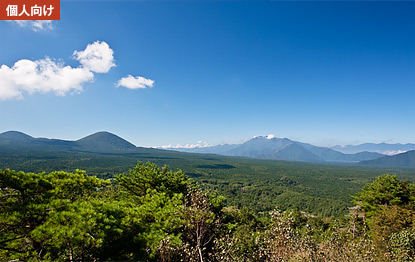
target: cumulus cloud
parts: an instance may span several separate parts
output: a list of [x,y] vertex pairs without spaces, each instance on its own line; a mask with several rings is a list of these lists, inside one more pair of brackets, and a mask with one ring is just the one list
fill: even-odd
[[94,76],[93,73],[82,68],[71,68],[70,66],[66,66],[49,58],[34,61],[23,59],[16,62],[13,67],[10,68],[4,64],[0,68],[0,99],[11,99],[15,98],[19,99],[23,98],[22,92],[25,91],[30,94],[37,92],[42,93],[50,92],[51,91],[58,95],[62,96],[71,91],[76,93],[82,91],[82,83],[92,80]]
[[[94,73],[108,72],[111,67],[115,66],[113,56],[113,52],[106,43],[98,41],[90,45],[83,51],[75,51],[76,59],[80,61],[81,66],[74,68],[70,66],[65,66],[63,62],[48,58],[33,61],[25,59],[19,60],[11,67],[4,65],[0,65],[0,100],[15,99],[22,99],[25,92],[29,94],[53,92],[57,95],[62,96],[68,93],[80,93],[83,89],[83,84],[94,80]],[[102,65],[95,65],[101,63]]]
[[139,89],[143,88],[152,87],[154,86],[154,80],[144,78],[144,77],[139,76],[135,77],[131,75],[126,76],[128,77],[124,77],[119,80],[116,85],[118,87],[122,86],[131,89]]
[[115,66],[114,60],[113,51],[106,42],[101,42],[97,41],[92,44],[89,44],[84,51],[74,51],[73,55],[75,59],[79,60],[84,68],[97,73],[107,73],[111,68]]
[[54,28],[51,20],[9,20],[9,22],[15,23],[22,27],[27,27],[31,29],[36,32],[48,30],[50,30]]

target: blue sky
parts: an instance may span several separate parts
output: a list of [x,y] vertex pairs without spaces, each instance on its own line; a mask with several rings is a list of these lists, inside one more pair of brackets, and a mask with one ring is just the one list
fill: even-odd
[[[415,1],[384,2],[294,1],[257,2],[217,1],[178,2],[124,1],[67,1],[61,0],[61,21],[54,21],[35,31],[30,23],[22,24],[0,21],[0,81],[14,81],[10,86],[0,85],[0,132],[18,130],[36,137],[75,139],[103,130],[112,132],[139,146],[150,146],[195,144],[201,141],[211,144],[238,143],[257,135],[272,134],[318,145],[353,144],[368,142],[415,142]],[[37,83],[37,89],[17,84],[20,74],[10,75],[14,64],[23,59],[44,62],[77,72],[82,71],[83,78],[61,77],[47,86]],[[88,45],[102,49],[108,54],[112,51],[113,58],[91,65],[74,55],[74,50],[86,54]],[[142,77],[143,88],[133,89],[117,85],[119,79],[130,76],[135,79]],[[5,92],[18,90],[19,96],[6,97]],[[106,67],[100,71],[96,69],[97,64]]]

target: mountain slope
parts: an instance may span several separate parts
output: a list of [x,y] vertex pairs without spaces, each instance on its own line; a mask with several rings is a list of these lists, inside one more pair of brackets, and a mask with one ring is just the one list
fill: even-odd
[[9,145],[15,143],[15,144],[19,144],[26,143],[33,140],[34,138],[28,135],[21,132],[15,131],[6,131],[8,132],[1,133],[0,136],[0,145]]
[[136,149],[135,145],[115,135],[108,132],[99,132],[75,141],[41,138],[34,138],[21,132],[13,131],[10,131],[0,134],[0,145],[1,149],[23,150],[38,151],[46,150],[50,152],[81,150],[82,151],[104,152],[126,150],[132,150]]
[[325,160],[299,145],[295,143],[293,143],[275,153],[273,157],[276,159],[283,160],[299,161],[308,162],[325,162]]
[[226,151],[226,155],[235,156],[252,157],[256,158],[260,158],[279,159],[271,156],[276,154],[275,153],[292,144],[292,141],[286,138],[282,139],[275,139],[277,138],[269,139],[266,137],[259,136],[254,138],[250,140],[227,152]]
[[366,161],[361,161],[360,164],[365,165],[376,166],[380,166],[401,167],[415,167],[415,150],[413,150],[407,152],[391,156],[385,156],[377,159]]
[[197,153],[211,153],[230,156],[236,156],[266,159],[314,162],[343,162],[356,163],[363,160],[371,160],[384,156],[378,153],[368,152],[364,152],[356,154],[345,154],[326,147],[319,147],[309,144],[295,141],[285,138],[280,138],[259,136],[239,145],[227,145],[201,148],[187,149],[176,149],[174,150]]
[[0,134],[0,148],[9,148],[13,149],[18,150],[26,149],[32,151],[39,151],[46,150],[50,151],[57,150],[66,150],[76,148],[79,146],[73,141],[70,141],[54,139],[40,138],[34,138],[28,135],[21,132],[15,131],[9,131]]
[[108,132],[98,132],[78,140],[75,142],[83,148],[86,148],[93,151],[101,151],[122,150],[126,150],[135,149],[136,146],[118,136]]

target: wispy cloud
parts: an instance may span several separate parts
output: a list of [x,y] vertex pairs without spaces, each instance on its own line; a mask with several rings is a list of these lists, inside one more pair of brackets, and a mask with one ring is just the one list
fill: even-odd
[[386,155],[394,155],[404,153],[408,151],[402,150],[390,150],[388,151],[378,152]]
[[51,20],[10,20],[7,22],[11,22],[16,24],[20,26],[21,27],[27,27],[31,29],[36,32],[55,29]]
[[131,89],[140,89],[154,86],[154,80],[144,78],[144,77],[139,76],[135,77],[131,75],[126,76],[128,77],[124,77],[119,80],[116,85],[118,87],[122,86]]
[[24,93],[32,94],[35,93],[45,93],[52,92],[62,97],[68,93],[79,93],[83,91],[83,84],[94,80],[94,73],[107,73],[111,67],[115,66],[113,52],[107,43],[98,41],[88,45],[84,51],[74,51],[74,58],[79,61],[81,65],[76,68],[69,66],[65,66],[62,61],[53,59],[47,57],[43,59],[33,61],[26,59],[18,60],[11,68],[6,65],[1,65],[0,70],[0,100],[15,99],[23,99]]
[[203,148],[213,146],[209,144],[209,143],[201,141],[196,142],[198,143],[192,144],[187,144],[183,145],[179,144],[175,145],[166,145],[158,147],[158,148],[169,149],[187,148],[189,149],[194,148]]

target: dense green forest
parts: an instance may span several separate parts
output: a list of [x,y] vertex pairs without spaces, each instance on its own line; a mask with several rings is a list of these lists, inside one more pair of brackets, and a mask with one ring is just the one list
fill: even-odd
[[79,261],[124,261],[128,260],[143,261],[415,261],[415,184],[392,175],[383,175],[368,183],[354,197],[355,207],[350,209],[348,217],[339,218],[316,216],[294,209],[280,210],[277,206],[269,212],[256,213],[245,207],[226,205],[222,196],[202,189],[194,180],[190,179],[180,170],[173,172],[150,163],[144,165],[139,163],[135,168],[110,180],[106,180],[87,175],[84,171],[69,172],[33,173],[16,172],[8,169],[0,170],[0,261],[36,261],[40,260]]
[[382,174],[386,173],[397,174],[399,178],[413,181],[415,174],[415,169],[395,168],[378,168],[355,165],[335,164],[324,164],[255,159],[203,154],[193,154],[153,149],[139,148],[131,150],[103,152],[81,151],[60,151],[43,149],[37,151],[34,146],[32,150],[16,148],[4,149],[0,151],[0,169],[8,168],[28,172],[50,172],[57,170],[72,172],[78,168],[85,171],[89,174],[103,179],[112,178],[118,174],[125,173],[137,163],[137,159],[144,163],[149,161],[160,166],[166,165],[172,170],[180,169],[188,176],[199,183],[200,187],[211,192],[226,196],[225,205],[234,206],[240,208],[245,207],[255,212],[263,212],[267,213],[277,206],[283,211],[294,208],[316,215],[342,217],[347,214],[352,198],[363,186]]

